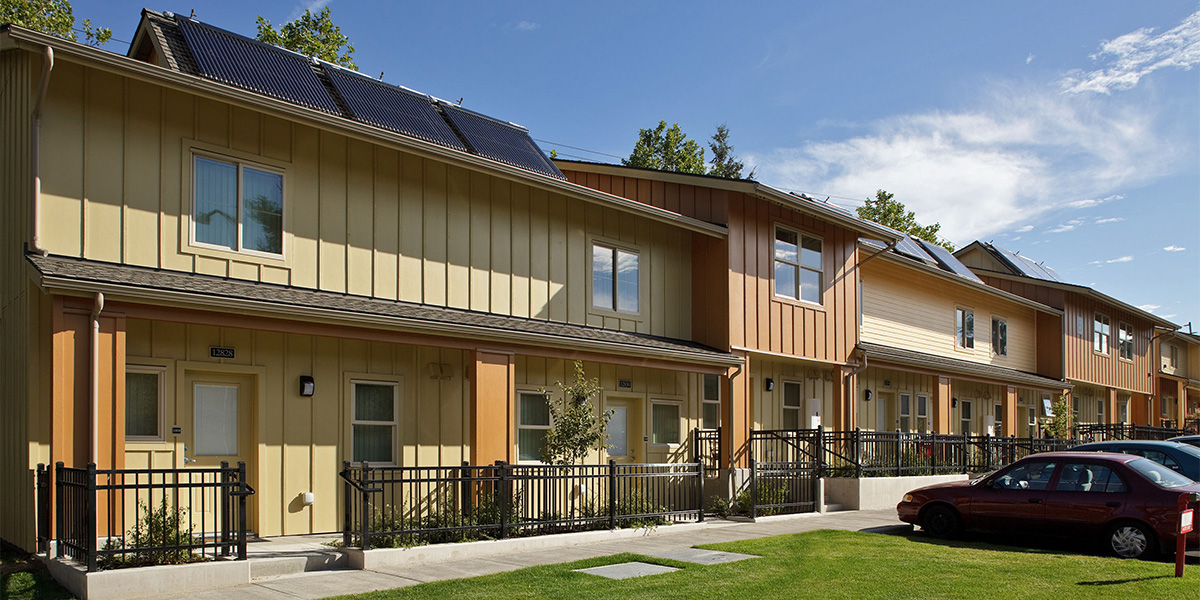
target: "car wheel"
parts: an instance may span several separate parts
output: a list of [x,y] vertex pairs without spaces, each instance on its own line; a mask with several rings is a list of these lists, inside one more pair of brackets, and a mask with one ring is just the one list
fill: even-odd
[[1147,526],[1136,522],[1123,522],[1109,528],[1106,538],[1109,550],[1115,555],[1122,558],[1151,558],[1155,553],[1155,539],[1153,534]]
[[955,535],[960,531],[961,527],[957,513],[952,508],[942,505],[935,505],[926,510],[921,521],[922,530],[931,535],[938,537],[950,537]]

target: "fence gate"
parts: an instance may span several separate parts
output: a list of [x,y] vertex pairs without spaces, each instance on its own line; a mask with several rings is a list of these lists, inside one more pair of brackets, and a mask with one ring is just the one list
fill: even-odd
[[790,430],[750,430],[751,453],[750,457],[751,475],[749,493],[752,517],[777,514],[811,512],[817,511],[819,481],[824,452],[822,435],[820,429]]

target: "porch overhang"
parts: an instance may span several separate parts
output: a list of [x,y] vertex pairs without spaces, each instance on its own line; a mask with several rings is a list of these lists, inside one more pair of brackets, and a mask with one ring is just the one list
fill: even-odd
[[893,367],[910,371],[915,370],[932,375],[948,376],[952,378],[994,385],[1024,387],[1042,391],[1060,393],[1073,387],[1071,383],[1013,369],[945,357],[868,342],[860,342],[857,347],[865,353],[869,366],[886,368]]

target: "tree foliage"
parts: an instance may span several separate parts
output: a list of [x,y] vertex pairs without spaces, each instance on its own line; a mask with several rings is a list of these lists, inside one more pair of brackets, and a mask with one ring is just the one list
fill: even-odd
[[312,56],[328,62],[346,67],[357,71],[358,67],[353,60],[354,48],[346,35],[342,34],[339,27],[333,24],[329,7],[324,7],[315,15],[306,9],[303,15],[294,21],[284,24],[277,32],[269,21],[260,16],[256,19],[258,31],[256,38],[260,41],[289,49],[307,56]]
[[1044,420],[1044,431],[1051,437],[1058,439],[1070,439],[1071,431],[1074,425],[1073,420],[1073,410],[1069,403],[1067,395],[1060,395],[1051,408],[1053,415]]
[[861,218],[875,222],[936,244],[940,245],[953,252],[955,247],[947,239],[937,237],[941,227],[936,221],[933,225],[923,226],[916,221],[914,212],[906,210],[905,205],[901,202],[894,200],[894,194],[878,189],[875,198],[868,198],[864,206],[857,208],[857,215]]
[[[742,179],[742,171],[745,164],[733,155],[733,147],[729,142],[729,129],[725,123],[718,125],[709,143],[709,148],[713,155],[710,168],[707,174],[719,177],[734,179]],[[746,179],[753,179],[757,169],[752,169]]]
[[638,139],[633,150],[628,159],[622,159],[622,164],[627,166],[675,172],[698,174],[706,174],[704,150],[700,145],[686,136],[677,123],[668,128],[665,121],[661,121],[655,129],[640,129]]
[[606,429],[612,414],[611,410],[598,413],[593,402],[601,389],[598,379],[586,377],[582,362],[574,361],[574,379],[571,383],[556,382],[563,392],[562,398],[548,400],[551,416],[551,425],[546,435],[542,453],[542,462],[558,465],[575,465],[585,458],[592,448],[601,449],[607,447],[608,436]]
[[[10,23],[77,42],[78,37],[74,28],[76,20],[70,2],[66,0],[0,0],[0,23]],[[82,25],[86,43],[96,46],[104,44],[113,36],[111,29],[94,27],[88,19],[83,19]]]

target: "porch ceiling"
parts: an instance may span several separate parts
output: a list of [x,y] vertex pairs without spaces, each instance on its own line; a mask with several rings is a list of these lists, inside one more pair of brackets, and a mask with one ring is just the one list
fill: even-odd
[[860,342],[857,347],[864,351],[870,365],[877,366],[879,362],[897,365],[915,367],[965,379],[1004,385],[1016,385],[1030,387],[1042,390],[1059,390],[1072,388],[1071,383],[1017,370],[934,355],[867,342]]

